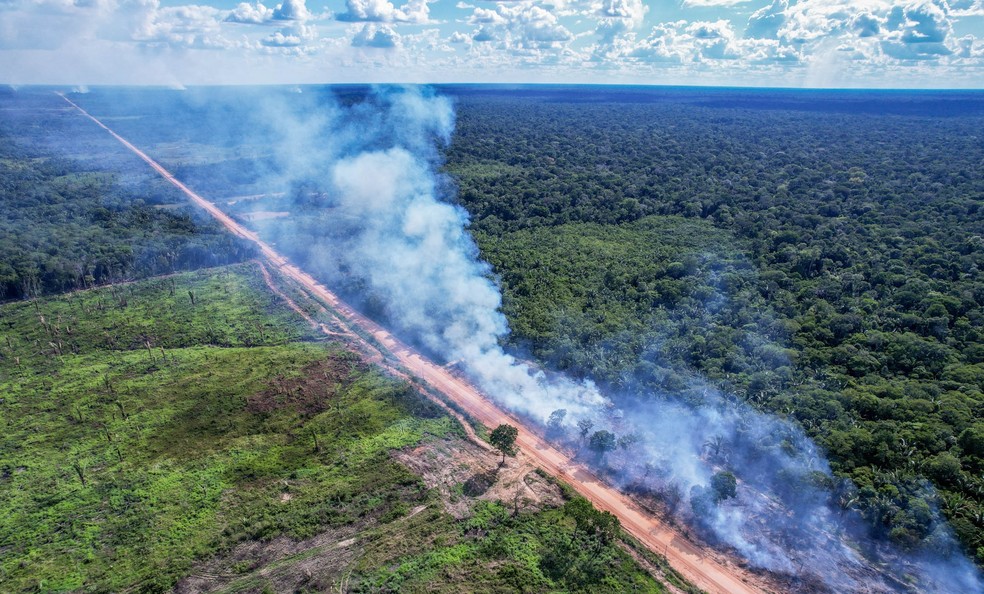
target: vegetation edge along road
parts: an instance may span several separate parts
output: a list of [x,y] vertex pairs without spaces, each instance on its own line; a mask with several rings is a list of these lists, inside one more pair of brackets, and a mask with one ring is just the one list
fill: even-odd
[[464,380],[455,376],[400,341],[385,329],[356,311],[308,274],[292,264],[257,235],[239,224],[213,204],[190,189],[156,161],[62,94],[65,101],[114,137],[235,235],[254,242],[267,260],[289,278],[298,283],[316,299],[323,301],[348,322],[361,327],[391,352],[406,369],[443,394],[477,420],[488,426],[496,426],[505,422],[515,425],[519,430],[517,444],[547,471],[569,482],[575,490],[599,508],[617,515],[625,530],[652,550],[665,556],[672,567],[693,583],[711,593],[732,594],[750,594],[767,591],[763,585],[752,583],[753,576],[737,568],[724,565],[703,554],[700,547],[688,541],[681,533],[643,511],[623,494],[602,481],[526,427],[524,423],[501,409]]

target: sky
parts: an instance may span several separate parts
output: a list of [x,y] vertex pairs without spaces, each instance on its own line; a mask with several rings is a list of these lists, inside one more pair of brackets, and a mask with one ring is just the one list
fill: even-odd
[[382,83],[591,83],[802,87],[927,88],[984,88],[984,0],[507,0],[285,0],[275,3],[211,0],[0,0],[0,83],[85,85],[108,84],[151,84],[177,87],[206,84],[309,84],[359,82]]

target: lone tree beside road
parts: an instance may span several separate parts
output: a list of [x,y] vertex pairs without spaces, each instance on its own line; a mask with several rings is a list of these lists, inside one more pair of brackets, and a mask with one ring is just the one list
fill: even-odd
[[502,460],[500,465],[504,465],[506,455],[513,456],[517,453],[515,443],[518,433],[517,428],[507,424],[501,424],[490,433],[489,441],[502,455]]

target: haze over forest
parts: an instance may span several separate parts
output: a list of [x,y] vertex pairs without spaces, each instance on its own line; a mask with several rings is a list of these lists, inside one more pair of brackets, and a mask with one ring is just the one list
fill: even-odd
[[846,1],[688,0],[670,5],[634,1],[524,0],[497,2],[350,0],[185,4],[179,0],[11,1],[0,4],[0,295],[0,579],[4,591],[486,592],[984,592],[984,4],[979,0]]

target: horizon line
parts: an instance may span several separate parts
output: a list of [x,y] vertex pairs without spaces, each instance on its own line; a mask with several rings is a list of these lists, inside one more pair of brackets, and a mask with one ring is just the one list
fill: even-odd
[[0,85],[14,91],[22,89],[67,89],[72,93],[72,88],[125,89],[138,89],[183,90],[197,88],[298,87],[506,87],[527,88],[531,87],[548,88],[613,88],[636,89],[706,89],[727,90],[815,92],[831,91],[850,92],[893,92],[917,93],[948,92],[984,93],[984,87],[926,87],[914,88],[892,87],[811,87],[739,85],[633,83],[618,82],[608,83],[566,82],[350,82],[292,83],[254,83],[186,84],[74,83],[29,83],[23,84],[3,82]]

